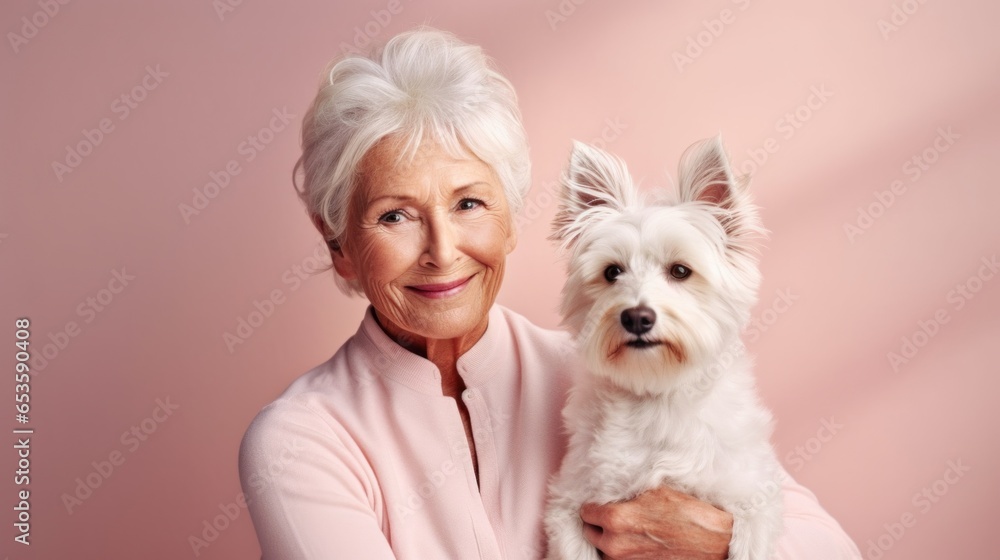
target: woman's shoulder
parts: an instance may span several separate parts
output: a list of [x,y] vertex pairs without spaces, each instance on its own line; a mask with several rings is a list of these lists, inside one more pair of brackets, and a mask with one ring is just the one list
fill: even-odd
[[244,434],[243,445],[247,446],[268,448],[295,434],[307,434],[311,437],[321,437],[333,439],[344,439],[344,433],[337,412],[351,403],[357,380],[371,374],[367,371],[360,375],[350,375],[346,357],[353,337],[347,340],[331,357],[294,378],[276,398],[262,407],[251,421]]
[[261,408],[248,425],[240,443],[239,460],[241,472],[251,473],[270,468],[276,457],[298,457],[304,453],[311,457],[329,462],[334,457],[339,457],[342,463],[360,464],[361,453],[349,426],[338,414],[340,398],[331,380],[332,374],[329,361],[308,371],[294,380],[281,395]]
[[333,434],[332,425],[336,421],[332,416],[321,414],[316,402],[323,393],[319,386],[324,384],[325,364],[312,369],[296,378],[283,393],[260,409],[249,424],[244,435],[242,446],[264,449],[279,445],[294,433]]

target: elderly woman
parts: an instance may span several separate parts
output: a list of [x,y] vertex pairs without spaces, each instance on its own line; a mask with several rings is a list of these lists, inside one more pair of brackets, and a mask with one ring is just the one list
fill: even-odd
[[[262,409],[248,429],[240,450],[241,481],[265,559],[536,559],[544,556],[543,514],[547,480],[558,468],[566,446],[560,415],[574,363],[568,334],[536,327],[519,314],[494,303],[504,276],[506,258],[518,242],[513,220],[531,184],[528,150],[513,88],[480,49],[443,32],[424,29],[400,34],[370,57],[349,56],[333,65],[303,123],[302,198],[330,248],[338,285],[348,294],[363,294],[370,303],[357,331],[329,360],[301,376],[276,400]],[[691,497],[663,487],[621,504],[587,504],[580,513],[590,541],[608,558],[726,559],[733,516]],[[806,489],[785,477],[786,531],[780,544],[781,558],[861,558],[855,546]]]

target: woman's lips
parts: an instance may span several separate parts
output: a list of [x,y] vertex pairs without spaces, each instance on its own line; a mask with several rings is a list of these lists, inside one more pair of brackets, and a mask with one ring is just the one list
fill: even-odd
[[472,276],[447,283],[408,286],[408,288],[425,297],[437,299],[442,298],[446,298],[458,293],[464,288],[472,277]]

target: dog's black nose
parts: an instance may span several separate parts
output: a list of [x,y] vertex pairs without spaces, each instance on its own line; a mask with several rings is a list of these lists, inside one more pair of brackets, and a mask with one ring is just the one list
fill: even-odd
[[649,331],[655,323],[656,317],[654,310],[643,305],[626,309],[621,314],[621,322],[625,329],[633,334],[640,335]]

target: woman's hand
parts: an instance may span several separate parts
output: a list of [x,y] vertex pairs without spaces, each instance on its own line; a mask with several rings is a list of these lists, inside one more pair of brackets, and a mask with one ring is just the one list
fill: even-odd
[[582,505],[581,511],[586,539],[603,553],[605,560],[677,559],[690,560],[725,560],[728,556],[728,549],[732,534],[733,518],[731,514],[688,495],[666,487],[659,487],[640,494],[632,500],[601,505],[590,503]]

